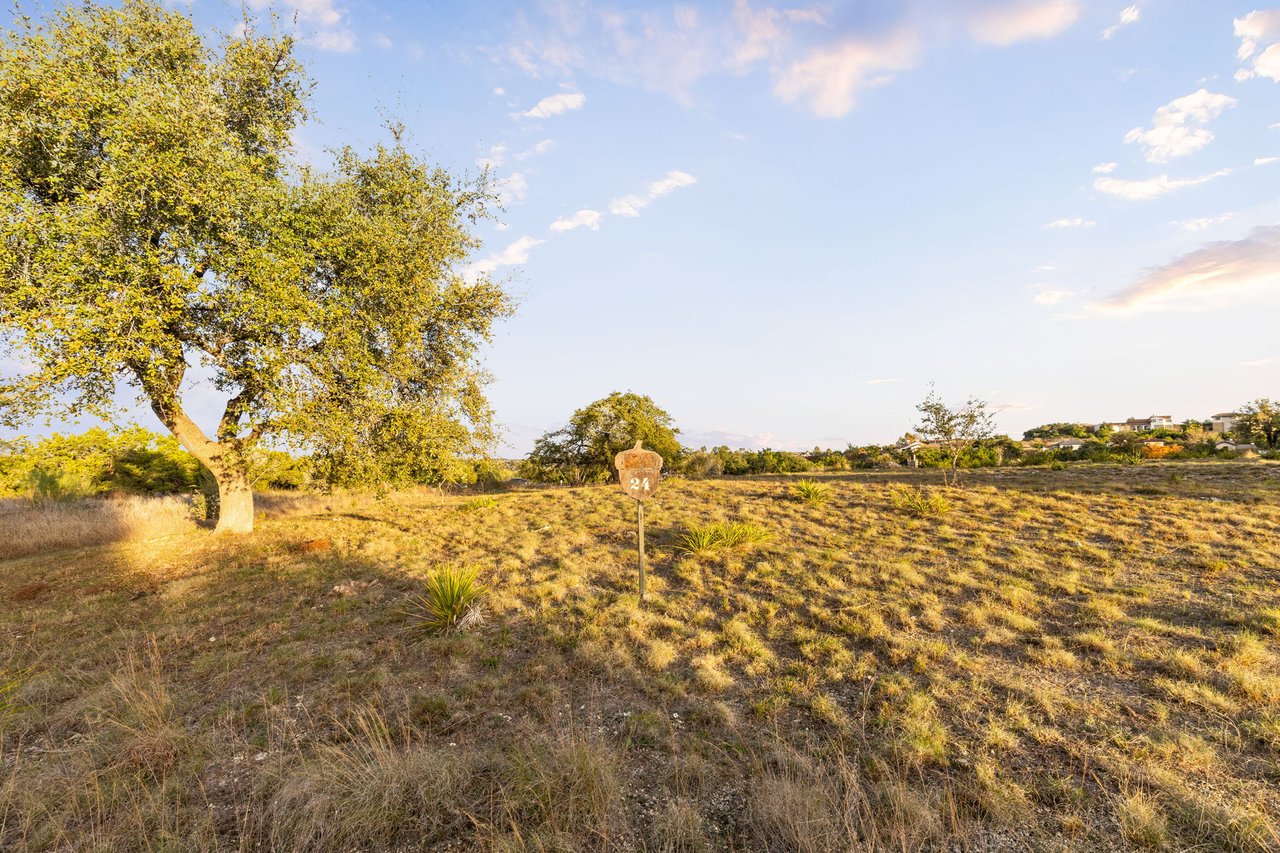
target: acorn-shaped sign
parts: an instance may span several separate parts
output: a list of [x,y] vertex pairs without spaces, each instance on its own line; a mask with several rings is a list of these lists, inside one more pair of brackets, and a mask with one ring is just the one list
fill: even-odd
[[615,457],[614,463],[619,473],[620,485],[625,493],[636,500],[643,501],[652,496],[656,491],[663,462],[662,457],[654,451],[643,449],[641,440],[637,440],[634,448],[620,452]]

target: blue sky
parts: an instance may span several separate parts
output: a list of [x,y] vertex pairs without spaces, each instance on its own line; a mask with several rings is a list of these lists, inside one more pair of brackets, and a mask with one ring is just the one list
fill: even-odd
[[[675,416],[686,444],[788,448],[890,442],[909,428],[931,380],[945,399],[980,396],[999,409],[999,427],[1013,435],[1042,422],[1112,420],[1155,413],[1200,419],[1280,389],[1280,7],[1204,0],[981,0],[833,3],[392,3],[385,0],[248,0],[260,14],[274,7],[303,39],[302,54],[316,82],[312,120],[297,133],[298,156],[322,164],[331,145],[376,143],[385,114],[403,121],[426,156],[456,171],[492,170],[507,203],[500,222],[481,227],[485,245],[470,268],[507,280],[522,302],[486,354],[491,397],[512,453],[615,388],[648,394]],[[204,29],[234,27],[241,4],[201,0],[188,7]],[[189,395],[203,420],[213,420],[212,391],[194,387]]]

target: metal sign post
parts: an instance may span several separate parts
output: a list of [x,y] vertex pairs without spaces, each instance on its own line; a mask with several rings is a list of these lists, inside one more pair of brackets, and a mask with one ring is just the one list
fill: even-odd
[[644,525],[644,502],[655,493],[663,463],[662,457],[655,452],[643,449],[641,440],[637,440],[634,448],[617,453],[614,463],[619,473],[619,483],[624,492],[637,502],[637,521],[639,568],[639,595],[641,603],[645,602],[646,592]]

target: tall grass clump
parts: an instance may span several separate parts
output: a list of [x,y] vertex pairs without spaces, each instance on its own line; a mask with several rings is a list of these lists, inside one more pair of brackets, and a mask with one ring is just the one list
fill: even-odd
[[803,502],[812,506],[820,506],[826,503],[830,498],[830,490],[829,486],[811,479],[800,479],[791,485],[790,490]]
[[891,505],[897,510],[920,517],[935,517],[944,515],[952,509],[951,503],[942,495],[924,488],[913,487],[896,490],[890,496]]
[[0,667],[0,734],[4,731],[9,723],[22,709],[17,697],[20,691],[30,677],[30,673],[25,670],[16,670]]
[[142,540],[193,532],[199,528],[193,518],[190,499],[185,496],[124,496],[110,499],[52,500],[38,503],[22,500],[4,501],[0,509],[0,561],[62,549],[90,547],[114,542]]
[[717,550],[755,544],[768,540],[771,536],[768,530],[759,525],[749,522],[726,522],[690,527],[677,542],[677,549],[694,556],[703,556]]
[[478,569],[473,566],[444,565],[438,568],[427,581],[424,592],[411,600],[412,605],[420,612],[424,628],[431,634],[441,635],[462,632],[478,624],[482,617],[480,601],[487,592],[487,588],[477,581]]

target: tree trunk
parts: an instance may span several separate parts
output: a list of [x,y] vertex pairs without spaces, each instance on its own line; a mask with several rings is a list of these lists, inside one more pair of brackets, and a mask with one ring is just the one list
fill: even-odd
[[153,397],[152,408],[186,450],[192,454],[213,476],[217,484],[219,505],[215,533],[248,533],[253,531],[253,497],[246,462],[239,447],[234,444],[211,441],[199,427],[177,406],[164,407]]
[[246,466],[238,455],[230,455],[230,458],[224,457],[216,463],[217,467],[210,467],[218,486],[218,515],[215,529],[216,533],[252,533],[254,520],[254,507],[253,496]]

